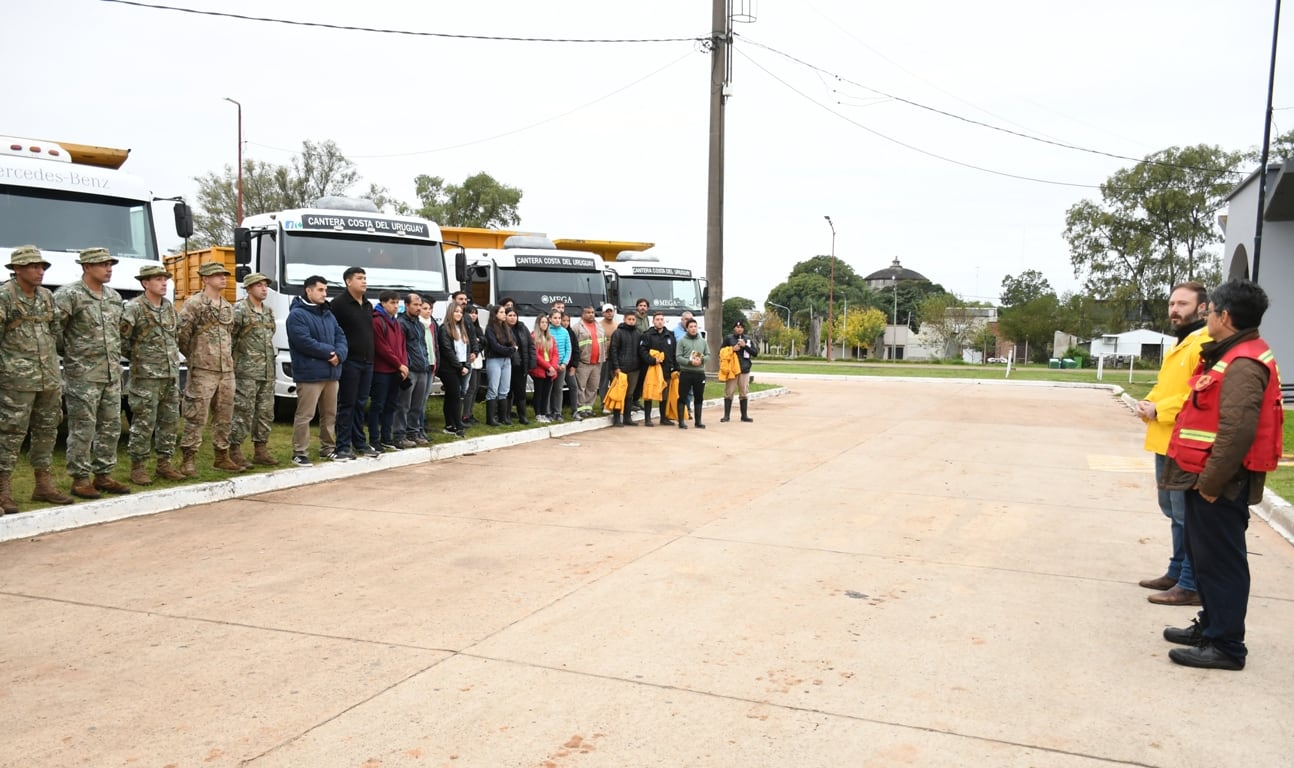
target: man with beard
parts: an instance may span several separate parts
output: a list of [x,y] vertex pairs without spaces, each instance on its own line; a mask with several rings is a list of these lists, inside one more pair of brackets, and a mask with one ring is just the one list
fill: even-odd
[[1190,560],[1186,550],[1185,517],[1185,493],[1180,490],[1167,490],[1162,487],[1168,445],[1177,416],[1190,393],[1189,381],[1199,362],[1201,345],[1209,341],[1203,313],[1207,307],[1208,295],[1203,285],[1197,282],[1187,282],[1174,287],[1169,300],[1169,319],[1179,341],[1164,357],[1155,386],[1137,406],[1137,412],[1147,426],[1144,448],[1154,453],[1159,507],[1171,523],[1172,556],[1165,574],[1157,578],[1142,580],[1140,586],[1157,591],[1147,597],[1151,603],[1171,605],[1198,605],[1199,601]]

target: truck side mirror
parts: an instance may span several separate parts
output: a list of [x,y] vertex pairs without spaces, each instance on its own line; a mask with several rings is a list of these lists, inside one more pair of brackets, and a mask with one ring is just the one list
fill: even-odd
[[177,236],[186,239],[190,238],[193,234],[194,230],[193,225],[193,215],[190,206],[181,200],[174,205],[173,210],[176,232]]
[[466,281],[467,273],[467,262],[465,250],[460,248],[455,255],[455,276],[460,285]]
[[709,295],[709,290],[708,285],[703,286],[701,303],[703,308],[708,307]]
[[234,247],[235,263],[241,265],[249,265],[251,261],[251,234],[250,229],[241,227],[234,230]]

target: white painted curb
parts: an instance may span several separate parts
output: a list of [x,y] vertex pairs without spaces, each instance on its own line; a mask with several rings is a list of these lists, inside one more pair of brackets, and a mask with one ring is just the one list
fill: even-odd
[[[437,461],[596,430],[611,426],[610,416],[543,425],[519,431],[464,439],[339,463],[321,462],[309,467],[287,467],[268,472],[235,476],[222,480],[162,489],[137,491],[129,495],[111,497],[0,517],[0,542],[35,537],[43,534],[180,509],[196,505],[249,496],[390,469]],[[751,400],[779,396],[787,390],[780,388],[749,393]],[[707,407],[722,403],[721,398],[704,401]]]

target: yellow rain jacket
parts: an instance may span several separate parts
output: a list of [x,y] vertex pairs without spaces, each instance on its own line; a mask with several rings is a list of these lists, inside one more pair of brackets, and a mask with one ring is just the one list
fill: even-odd
[[648,353],[659,364],[647,367],[644,375],[642,396],[643,400],[660,401],[662,397],[665,384],[661,364],[665,358],[664,352],[653,349]]
[[625,405],[625,400],[628,389],[628,378],[626,374],[622,372],[615,376],[610,384],[606,395],[604,399],[603,407],[605,411],[613,411],[618,412],[624,409]]
[[1191,390],[1189,382],[1194,373],[1200,359],[1200,347],[1211,340],[1206,329],[1202,327],[1194,331],[1168,351],[1162,362],[1156,384],[1145,399],[1156,405],[1156,421],[1148,422],[1144,448],[1157,454],[1166,455],[1178,413],[1182,410]]
[[666,418],[672,420],[682,418],[687,419],[686,413],[680,415],[679,398],[679,371],[674,371],[671,375],[665,412]]
[[741,373],[740,362],[733,347],[729,346],[725,346],[720,349],[720,361],[718,375],[718,380],[722,382],[737,378]]

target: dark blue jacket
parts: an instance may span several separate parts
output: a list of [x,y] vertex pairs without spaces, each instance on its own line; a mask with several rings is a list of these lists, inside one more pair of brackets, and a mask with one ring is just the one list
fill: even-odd
[[[346,337],[328,305],[317,305],[305,301],[300,297],[295,297],[291,305],[286,322],[286,332],[288,337],[293,379],[297,382],[339,381],[342,371],[342,364],[347,358],[348,346]],[[335,351],[339,359],[339,365],[333,366],[327,361]]]
[[396,319],[404,331],[409,370],[415,372],[430,372],[430,366],[426,341],[426,330],[418,318],[409,315],[407,311],[399,314]]

